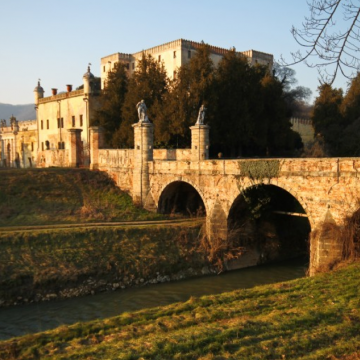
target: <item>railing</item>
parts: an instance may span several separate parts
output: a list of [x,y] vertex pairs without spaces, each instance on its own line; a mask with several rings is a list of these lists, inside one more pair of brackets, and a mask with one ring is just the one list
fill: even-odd
[[66,92],[51,96],[39,99],[39,104],[40,104],[56,100],[61,100],[65,99],[79,96],[84,94],[84,89],[79,89],[81,90],[77,90],[70,92]]

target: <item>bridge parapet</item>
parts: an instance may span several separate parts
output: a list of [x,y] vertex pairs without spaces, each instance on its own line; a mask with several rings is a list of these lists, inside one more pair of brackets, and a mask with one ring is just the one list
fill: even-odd
[[171,161],[169,160],[178,161],[190,161],[191,159],[191,149],[154,149],[153,152],[153,156],[154,160],[160,160]]
[[241,172],[241,163],[254,163],[259,162],[266,163],[279,162],[279,167],[278,176],[310,176],[314,177],[335,176],[360,176],[360,159],[354,158],[326,158],[318,159],[314,158],[294,159],[237,159],[193,161],[189,159],[181,159],[174,161],[165,156],[155,156],[152,167],[154,171],[167,172],[187,170],[195,173],[215,175],[215,174],[244,176],[248,175]]

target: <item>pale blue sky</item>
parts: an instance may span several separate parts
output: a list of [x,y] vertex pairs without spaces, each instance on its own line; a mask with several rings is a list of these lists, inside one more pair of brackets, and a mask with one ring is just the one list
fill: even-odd
[[[86,72],[87,64],[92,62],[92,71],[96,76],[100,76],[100,58],[116,52],[132,53],[181,38],[199,42],[203,40],[212,45],[225,48],[235,46],[238,51],[253,49],[273,54],[276,61],[282,55],[291,60],[290,53],[298,48],[290,32],[291,25],[300,26],[308,12],[306,0],[126,0],[110,0],[104,1],[86,0],[0,0],[0,103],[23,104],[33,102],[33,91],[39,77],[45,92],[45,96],[49,96],[53,87],[63,91],[66,84],[71,84],[75,87],[82,84],[82,75]],[[310,69],[303,65],[297,65],[293,67],[296,71],[299,85],[310,87],[315,96],[318,83],[318,76],[315,69]],[[334,86],[346,88],[346,82],[340,78]]]

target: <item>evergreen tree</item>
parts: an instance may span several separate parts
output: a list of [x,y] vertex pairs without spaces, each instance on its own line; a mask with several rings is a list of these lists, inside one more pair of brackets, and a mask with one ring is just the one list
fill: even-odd
[[312,120],[314,125],[316,135],[323,137],[326,146],[326,150],[331,155],[339,155],[339,153],[341,142],[341,135],[344,129],[344,119],[341,112],[341,107],[343,99],[343,93],[341,89],[334,89],[328,84],[323,84],[319,86],[319,96],[316,98],[314,108]]
[[259,140],[264,135],[263,128],[258,126],[259,121],[262,110],[262,98],[260,81],[264,74],[264,69],[251,67],[245,57],[237,53],[234,49],[225,54],[218,67],[216,75],[215,88],[216,97],[215,114],[210,123],[212,127],[212,137],[217,152],[218,150],[229,156],[236,156],[246,154],[254,142],[255,137]]
[[[287,94],[283,91],[283,84],[276,78],[268,74],[261,80],[262,90],[263,109],[261,119],[261,123],[258,128],[262,129],[262,132],[266,131],[266,144],[265,155],[280,155],[284,156],[289,155],[293,155],[294,150],[302,148],[303,146],[300,135],[292,130],[288,114]],[[261,143],[257,143],[258,148],[261,149]]]
[[164,97],[168,90],[168,81],[165,68],[162,64],[156,61],[151,56],[143,54],[137,65],[135,72],[130,78],[128,88],[122,108],[122,114],[123,120],[120,127],[114,135],[114,141],[118,147],[127,148],[133,146],[133,130],[131,125],[139,121],[136,109],[136,105],[140,100],[144,100],[148,109],[148,117],[155,125],[155,130],[157,127],[157,110],[162,104]]
[[359,72],[355,78],[352,81],[348,90],[342,102],[341,108],[345,127],[341,138],[340,151],[340,155],[345,156],[360,156],[360,73]]
[[206,122],[211,117],[212,109],[214,66],[210,56],[209,46],[203,43],[188,63],[182,66],[179,70],[176,78],[171,85],[171,91],[166,98],[166,108],[163,109],[162,117],[163,129],[166,129],[168,133],[167,137],[167,141],[170,146],[189,147],[190,143],[190,132],[189,127],[195,124],[200,106],[203,104],[210,110],[206,113]]
[[122,113],[122,109],[127,91],[128,87],[128,77],[125,64],[120,63],[116,63],[114,68],[109,72],[107,81],[106,82],[106,86],[102,92],[99,99],[100,103],[99,109],[96,113],[96,120],[94,121],[94,125],[102,126],[105,131],[105,141],[110,146],[116,146],[113,136],[116,131],[120,126],[123,120]]

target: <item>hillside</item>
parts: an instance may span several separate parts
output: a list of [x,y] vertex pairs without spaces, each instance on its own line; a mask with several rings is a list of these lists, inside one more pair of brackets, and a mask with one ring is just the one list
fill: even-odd
[[32,120],[36,119],[36,112],[34,106],[34,104],[16,105],[15,105],[0,103],[0,119],[4,119],[8,120],[13,114],[19,121],[26,120]]
[[106,174],[82,169],[67,169],[51,168],[49,169],[32,169],[0,170],[0,226],[33,225],[58,224],[88,222],[100,222],[134,220],[148,220],[161,218],[160,214],[150,213],[134,205],[130,196],[120,190]]
[[206,360],[235,359],[341,359],[354,360],[360,358],[360,304],[359,300],[360,278],[360,264],[358,263],[338,271],[303,279],[199,298],[191,298],[188,302],[131,313],[125,313],[117,317],[69,326],[62,326],[57,329],[33,335],[29,335],[0,343],[0,359],[34,360],[39,359],[65,360],[74,359],[198,359]]

